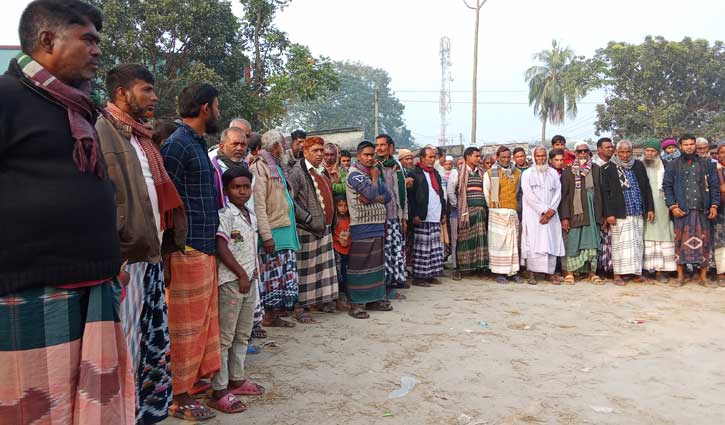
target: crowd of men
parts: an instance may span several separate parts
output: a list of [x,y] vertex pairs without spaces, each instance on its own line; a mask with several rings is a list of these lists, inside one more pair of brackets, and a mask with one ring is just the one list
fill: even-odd
[[[317,323],[321,314],[345,311],[355,319],[369,319],[369,311],[393,311],[392,300],[405,300],[404,288],[438,285],[448,259],[454,281],[466,275],[491,276],[498,283],[538,283],[543,275],[554,284],[573,284],[579,279],[625,285],[628,280],[683,286],[690,272],[701,285],[725,286],[725,216],[720,205],[725,185],[725,141],[715,146],[693,136],[645,142],[642,160],[634,158],[632,142],[600,138],[594,153],[584,141],[567,150],[565,137],[554,136],[551,149],[537,145],[531,152],[500,146],[494,155],[482,157],[480,148],[468,147],[457,160],[439,148],[399,149],[386,133],[358,144],[353,154],[299,129],[288,138],[276,129],[257,134],[246,119],[235,119],[221,132],[218,146],[209,150],[210,136],[219,133],[219,90],[206,83],[190,84],[177,96],[177,121],[150,121],[157,100],[152,72],[138,64],[118,64],[105,75],[107,103],[99,108],[91,97],[90,83],[96,74],[103,17],[97,8],[76,0],[35,0],[24,10],[19,27],[22,51],[0,79],[0,215],[4,218],[0,233],[0,356],[2,423],[152,424],[172,415],[192,422],[245,411],[241,396],[260,396],[266,389],[246,378],[244,366],[251,340],[267,338],[267,328]],[[713,265],[718,277],[707,278]]]

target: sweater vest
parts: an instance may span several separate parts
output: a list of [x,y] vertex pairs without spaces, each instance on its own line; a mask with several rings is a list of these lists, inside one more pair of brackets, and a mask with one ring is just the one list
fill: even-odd
[[[517,191],[521,174],[521,173],[518,169],[514,169],[513,174],[513,179],[509,179],[501,175],[499,179],[499,204],[498,208],[518,210]],[[490,168],[487,172],[490,178],[492,178]]]
[[370,224],[384,224],[386,220],[386,206],[380,203],[375,202],[364,204],[359,200],[361,195],[346,181],[346,185],[347,189],[346,194],[350,219],[350,226]]

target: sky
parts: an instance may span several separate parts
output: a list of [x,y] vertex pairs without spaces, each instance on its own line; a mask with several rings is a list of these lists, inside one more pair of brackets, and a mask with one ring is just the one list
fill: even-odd
[[[532,141],[540,139],[541,124],[528,104],[527,85],[524,79],[525,69],[536,64],[532,57],[534,53],[550,48],[552,39],[556,39],[579,55],[591,56],[610,41],[640,43],[646,35],[660,35],[671,40],[680,40],[686,36],[711,40],[725,40],[725,0],[691,0],[687,2],[668,0],[488,0],[481,9],[479,37],[477,143],[495,143],[513,141]],[[448,116],[446,137],[457,142],[461,134],[466,145],[471,139],[471,98],[475,12],[467,8],[462,0],[292,0],[291,4],[279,14],[276,21],[279,28],[286,31],[291,41],[307,45],[314,55],[321,55],[336,60],[358,61],[388,71],[394,93],[405,106],[405,121],[419,145],[436,144],[440,133],[440,120],[438,103],[441,80],[439,49],[441,37],[446,36],[451,40],[451,111]],[[580,100],[578,117],[568,118],[562,126],[547,126],[547,137],[562,133],[569,141],[594,138],[595,105],[602,102],[607,94],[599,90]],[[17,23],[27,0],[4,1],[0,18],[0,44],[17,44]],[[238,14],[242,8],[233,2],[233,10]]]

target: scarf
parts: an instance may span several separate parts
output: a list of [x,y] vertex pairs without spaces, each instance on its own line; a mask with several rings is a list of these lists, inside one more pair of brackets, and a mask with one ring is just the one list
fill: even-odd
[[217,149],[217,159],[223,163],[229,168],[237,167],[241,166],[243,167],[247,167],[247,164],[245,160],[242,160],[238,162],[234,161],[230,158],[225,155],[221,149]]
[[617,167],[618,176],[620,184],[623,189],[630,189],[631,185],[627,178],[626,174],[624,172],[625,169],[629,170],[633,167],[635,160],[633,156],[630,156],[630,159],[626,162],[621,161],[619,157],[615,155],[609,160]]
[[94,127],[97,116],[97,110],[91,96],[91,86],[90,81],[83,83],[81,87],[77,88],[66,84],[56,78],[41,65],[24,53],[20,53],[15,59],[25,76],[37,87],[46,92],[66,107],[72,136],[75,141],[73,152],[73,160],[80,172],[89,172],[101,179],[105,178],[105,166],[100,158],[101,154],[98,139],[98,135]]
[[279,160],[272,156],[268,151],[264,149],[259,149],[259,156],[266,162],[270,169],[270,178],[281,182],[281,175],[279,174],[278,167],[281,168],[286,181],[287,177],[287,171],[282,167],[280,167]]
[[396,173],[399,199],[401,209],[404,208],[406,200],[406,195],[407,193],[405,185],[405,175],[402,166],[392,157],[385,159],[376,156],[382,167],[389,168],[393,168]]
[[[458,217],[458,224],[464,227],[467,226],[469,222],[469,218],[467,198],[467,189],[469,172],[469,166],[465,163],[459,168],[458,187],[458,197],[457,201]],[[478,171],[483,179],[484,171],[482,167],[478,166],[472,171],[474,172]]]
[[162,155],[152,140],[153,129],[149,123],[140,123],[112,103],[108,101],[106,110],[110,115],[114,119],[119,123],[129,128],[137,140],[148,161],[157,196],[160,216],[160,222],[161,230],[165,230],[173,227],[173,220],[174,214],[184,214],[184,206],[176,188],[164,168]]
[[499,206],[500,175],[502,172],[504,177],[510,180],[513,180],[513,173],[512,168],[510,164],[507,168],[501,166],[498,160],[491,168],[491,207],[496,208],[500,207]]
[[428,174],[430,179],[432,188],[433,188],[439,196],[441,193],[441,189],[439,185],[438,181],[436,178],[436,170],[432,167],[426,167],[421,164],[419,164],[419,166],[424,172]]
[[670,154],[663,150],[660,155],[662,159],[666,162],[669,162],[681,156],[681,152],[677,149],[676,149]]
[[571,170],[575,177],[574,208],[574,219],[579,220],[583,219],[584,212],[583,211],[583,206],[581,197],[582,177],[584,177],[584,184],[587,192],[591,192],[593,188],[593,178],[591,172],[592,160],[588,159],[583,165],[577,159],[572,163]]

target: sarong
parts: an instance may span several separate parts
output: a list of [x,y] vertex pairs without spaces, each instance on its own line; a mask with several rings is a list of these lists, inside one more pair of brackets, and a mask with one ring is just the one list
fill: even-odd
[[456,257],[457,270],[461,272],[468,272],[482,270],[486,267],[488,254],[487,231],[487,209],[480,206],[469,207],[469,224],[463,228],[460,224],[457,232]]
[[517,212],[511,209],[495,208],[489,208],[489,215],[488,238],[489,245],[490,265],[491,272],[496,274],[513,275],[517,273],[519,269],[519,262],[518,229],[519,225]]
[[218,307],[217,271],[215,257],[196,250],[189,250],[184,253],[173,253],[170,260],[171,278],[166,295],[168,306],[168,323],[171,346],[172,389],[174,394],[187,393],[191,391],[195,382],[218,371],[220,367],[220,351]]
[[384,280],[384,268],[383,237],[352,240],[349,256],[347,290],[350,304],[365,304],[386,299],[386,290]]
[[404,286],[406,279],[404,247],[404,240],[401,228],[400,220],[396,219],[386,220],[386,225],[385,230],[386,234],[384,244],[385,272],[385,280],[386,286],[400,288]]
[[339,293],[347,295],[347,277],[348,271],[349,255],[340,253],[335,250],[335,256],[337,269]]
[[618,275],[628,274],[641,275],[644,244],[643,242],[644,224],[644,219],[640,216],[628,216],[624,219],[617,218],[615,226],[611,226],[612,256],[613,272]]
[[450,228],[451,252],[452,263],[454,268],[457,268],[457,250],[458,232],[458,228],[457,209],[453,208],[450,212],[448,222]]
[[299,287],[298,303],[302,308],[331,301],[338,299],[338,285],[332,237],[330,226],[327,226],[323,237],[319,239],[310,233],[301,229],[297,230],[301,248],[296,257]]
[[[262,304],[261,297],[258,295],[254,313],[254,329],[261,329],[261,324],[264,318],[264,308]],[[262,286],[261,279],[256,279],[257,283],[257,293],[260,295]]]
[[716,270],[719,275],[725,273],[725,246],[720,248],[715,248],[714,253],[714,261],[716,266]]
[[564,234],[565,238],[566,254],[565,270],[571,273],[597,272],[597,258],[601,240],[601,234],[594,215],[594,194],[587,190],[588,214],[589,225],[572,228]]
[[656,241],[652,241],[644,240],[644,247],[643,270],[652,271],[676,271],[676,266],[675,246],[674,242]]
[[612,259],[612,249],[611,226],[603,226],[600,232],[601,239],[600,240],[600,246],[598,254],[598,265],[603,273],[608,273],[613,270]]
[[441,227],[440,223],[423,222],[419,225],[415,226],[414,231],[413,256],[413,274],[415,279],[432,279],[441,275],[443,271],[444,253],[444,249],[440,234]]
[[265,309],[272,310],[292,310],[297,302],[298,298],[298,276],[296,264],[296,252],[290,249],[279,250],[272,255],[266,254],[260,246],[261,278],[260,295],[261,303]]
[[[566,271],[573,273],[577,273],[596,272],[597,268],[597,261],[598,253],[597,249],[589,248],[591,249],[581,249],[576,256],[566,256]],[[586,267],[588,263],[589,267]]]
[[49,287],[34,288],[0,297],[0,425],[18,425],[41,424],[62,425],[135,424],[135,388],[130,359],[119,315],[121,284],[115,279],[86,289],[64,289]]
[[677,264],[690,264],[699,267],[709,267],[710,261],[710,238],[711,226],[705,211],[690,210],[686,216],[674,219],[675,247],[675,253],[677,260]]
[[543,253],[535,253],[531,252],[533,253],[528,253],[526,260],[526,266],[528,271],[538,273],[553,274],[555,270],[558,257],[549,254]]
[[168,407],[172,401],[170,361],[170,346],[162,264],[136,263],[128,266],[130,280],[126,288],[126,296],[121,304],[121,317],[127,341],[135,341],[128,346],[134,362],[134,374],[136,386],[136,423],[149,424],[160,422],[168,416]]

